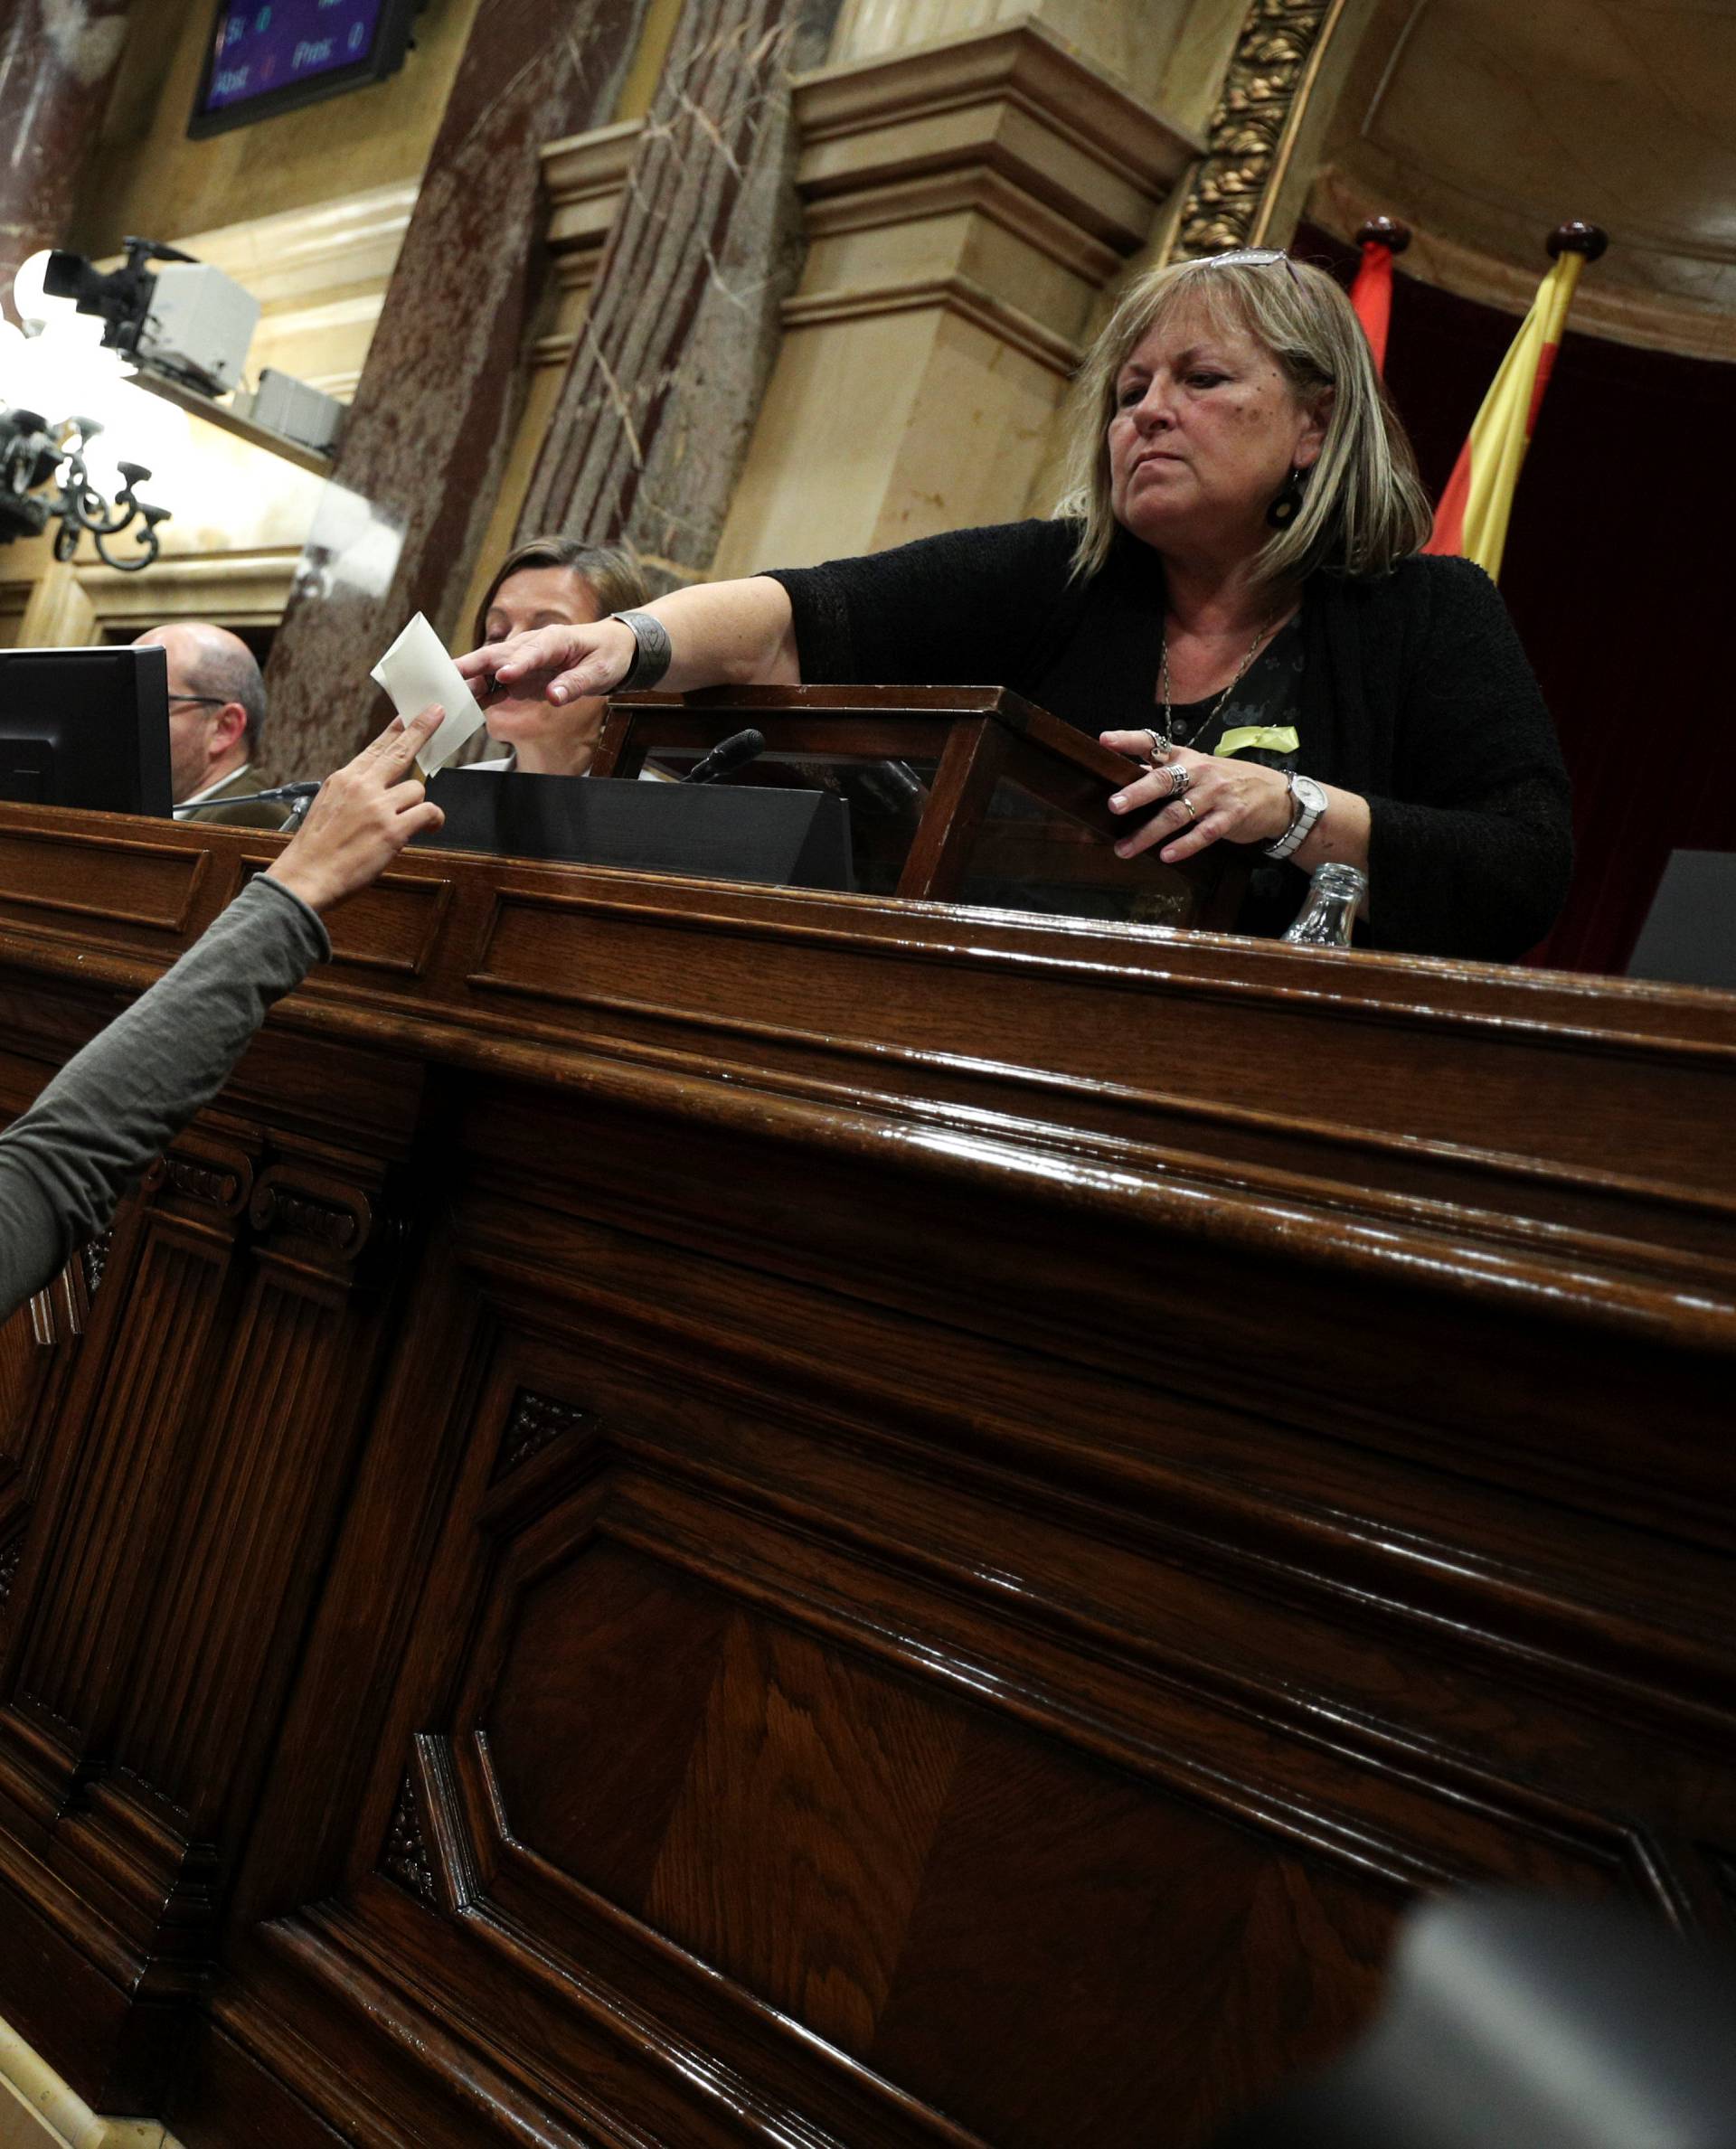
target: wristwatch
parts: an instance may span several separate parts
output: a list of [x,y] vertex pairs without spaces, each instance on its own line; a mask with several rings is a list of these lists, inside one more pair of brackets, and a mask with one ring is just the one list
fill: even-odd
[[1322,787],[1309,777],[1292,771],[1288,776],[1288,788],[1291,802],[1292,816],[1285,834],[1265,848],[1265,855],[1275,860],[1288,859],[1304,842],[1326,810],[1328,801]]

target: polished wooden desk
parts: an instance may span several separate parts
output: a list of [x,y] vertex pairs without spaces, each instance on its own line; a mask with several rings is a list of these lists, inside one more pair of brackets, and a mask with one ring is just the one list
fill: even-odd
[[[191,2149],[306,2144],[1184,2144],[1344,2037],[1371,2003],[1393,1915],[1414,1890],[1486,1878],[1638,1897],[1681,1922],[1727,1925],[1735,1904],[1736,1001],[1621,984],[434,854],[410,861],[336,920],[337,960],[281,1006],[227,1089],[119,1218],[88,1306],[79,1279],[7,1331],[0,1427],[0,2009],[99,2107],[166,2115]],[[0,811],[0,1107],[8,1110],[211,919],[275,838]]]
[[[652,754],[689,765],[733,733],[752,726],[765,740],[765,759],[741,770],[736,780],[788,784],[795,774],[807,788],[826,772],[888,761],[904,769],[916,798],[901,825],[864,815],[852,825],[859,888],[923,900],[1002,900],[1002,891],[970,898],[971,879],[1041,884],[1056,877],[1111,891],[1131,907],[1090,910],[1071,902],[1059,906],[1068,913],[1227,931],[1239,916],[1253,861],[1245,846],[1217,844],[1180,866],[1165,866],[1154,850],[1128,862],[1110,858],[1109,849],[1128,828],[1109,810],[1109,796],[1132,774],[1132,764],[1071,725],[1005,687],[854,686],[730,687],[684,694],[643,691],[612,697],[592,765],[592,776],[637,778]],[[993,807],[1004,791],[1024,805],[1024,813],[997,826]]]

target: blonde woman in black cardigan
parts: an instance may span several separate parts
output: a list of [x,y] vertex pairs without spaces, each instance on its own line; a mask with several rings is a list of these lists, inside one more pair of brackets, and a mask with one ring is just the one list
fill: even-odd
[[948,533],[870,557],[689,589],[585,628],[530,634],[477,650],[460,668],[559,702],[624,685],[899,682],[1008,684],[1136,761],[1111,803],[1127,820],[1124,855],[1156,845],[1173,862],[1223,840],[1264,852],[1243,928],[1279,931],[1298,907],[1305,873],[1328,859],[1363,866],[1372,879],[1368,938],[1385,948],[1497,958],[1517,957],[1546,932],[1564,897],[1571,855],[1567,779],[1548,712],[1494,585],[1467,562],[1420,556],[1430,521],[1410,455],[1344,296],[1328,275],[1273,250],[1169,266],[1137,281],[1082,366],[1071,416],[1071,487],[1053,519]]

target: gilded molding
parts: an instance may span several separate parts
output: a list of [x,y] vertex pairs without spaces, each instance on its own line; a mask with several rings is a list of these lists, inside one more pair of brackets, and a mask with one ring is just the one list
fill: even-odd
[[1300,120],[1320,55],[1343,5],[1343,0],[1251,0],[1233,52],[1222,95],[1207,130],[1206,151],[1189,188],[1171,259],[1191,259],[1261,243],[1267,214],[1287,161],[1288,145]]

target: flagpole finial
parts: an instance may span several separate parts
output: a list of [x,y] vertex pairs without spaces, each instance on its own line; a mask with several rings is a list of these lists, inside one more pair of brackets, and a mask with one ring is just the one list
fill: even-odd
[[1547,250],[1552,259],[1557,259],[1564,252],[1580,253],[1590,262],[1594,262],[1602,256],[1609,245],[1608,234],[1600,227],[1573,219],[1558,226],[1546,241]]
[[1400,220],[1382,214],[1369,219],[1361,225],[1356,235],[1356,242],[1361,247],[1374,242],[1383,246],[1393,255],[1401,254],[1410,244],[1412,234],[1410,227]]

